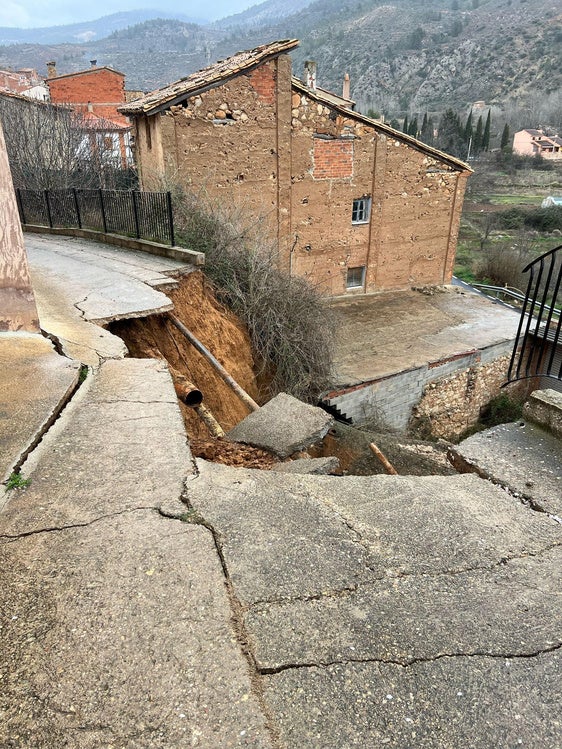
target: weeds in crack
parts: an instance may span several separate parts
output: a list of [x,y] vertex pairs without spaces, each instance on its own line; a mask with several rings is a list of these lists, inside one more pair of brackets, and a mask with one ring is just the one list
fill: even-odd
[[5,485],[8,490],[19,489],[23,489],[28,487],[31,483],[31,479],[27,478],[23,478],[18,471],[14,471],[6,481]]

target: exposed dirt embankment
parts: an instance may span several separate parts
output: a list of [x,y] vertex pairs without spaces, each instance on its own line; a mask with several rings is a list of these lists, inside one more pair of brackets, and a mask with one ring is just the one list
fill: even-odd
[[[167,360],[174,378],[180,374],[187,378],[203,393],[204,403],[212,412],[224,430],[228,431],[248,414],[248,409],[221,378],[210,364],[163,315],[112,323],[111,331],[123,339],[131,356],[140,358],[158,357]],[[211,285],[200,271],[195,271],[180,279],[179,288],[166,292],[174,304],[174,313],[211,352],[253,399],[260,402],[251,346],[246,330],[239,320],[217,300]],[[190,438],[206,440],[209,436],[207,429],[193,410],[181,403],[182,411]]]

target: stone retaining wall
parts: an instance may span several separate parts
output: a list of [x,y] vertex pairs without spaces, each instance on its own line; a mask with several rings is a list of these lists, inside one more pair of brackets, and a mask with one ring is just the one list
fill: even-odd
[[511,340],[479,350],[471,351],[367,383],[330,393],[326,400],[331,405],[336,407],[356,424],[371,422],[378,423],[381,427],[401,431],[411,428],[421,430],[427,435],[449,438],[457,437],[477,421],[481,409],[493,397],[498,394],[505,381],[513,344]]

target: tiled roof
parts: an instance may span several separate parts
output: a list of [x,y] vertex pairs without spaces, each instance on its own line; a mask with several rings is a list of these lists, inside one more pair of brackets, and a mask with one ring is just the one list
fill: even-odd
[[297,39],[278,41],[238,53],[162,88],[152,92],[132,102],[119,107],[120,112],[126,114],[147,114],[179,102],[187,96],[195,94],[200,91],[253,68],[266,60],[287,52],[299,45]]
[[70,73],[58,75],[48,78],[44,81],[48,84],[51,81],[53,81],[69,77],[88,74],[97,72],[105,70],[116,74],[124,78],[125,74],[112,68],[108,66],[95,66],[87,69]]
[[372,127],[377,131],[403,142],[419,151],[426,153],[431,156],[447,163],[457,170],[471,172],[473,171],[470,166],[461,160],[437,149],[427,145],[417,139],[376,120],[370,118],[360,113],[351,110],[344,106],[334,103],[334,95],[325,96],[322,91],[309,89],[306,85],[294,77],[292,83],[293,88],[305,94],[311,98],[336,110],[344,117],[362,122]]
[[130,129],[130,126],[124,125],[103,117],[100,117],[89,111],[79,115],[79,117],[82,125],[88,130],[106,132],[126,131]]

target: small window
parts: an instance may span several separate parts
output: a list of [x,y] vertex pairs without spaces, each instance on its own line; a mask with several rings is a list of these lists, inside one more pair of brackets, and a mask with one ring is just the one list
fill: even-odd
[[360,266],[358,267],[349,267],[347,270],[347,274],[346,285],[347,289],[358,288],[364,286],[365,266]]
[[353,200],[352,215],[352,224],[357,224],[368,223],[370,215],[371,198],[365,197]]

